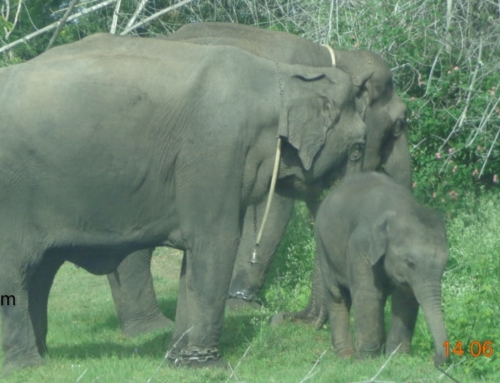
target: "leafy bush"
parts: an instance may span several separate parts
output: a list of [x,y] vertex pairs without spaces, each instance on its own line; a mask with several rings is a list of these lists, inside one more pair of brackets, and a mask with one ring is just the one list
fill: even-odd
[[316,248],[310,214],[304,203],[296,203],[292,218],[287,228],[286,234],[280,245],[266,280],[266,284],[262,295],[268,308],[273,311],[292,311],[303,309],[306,305],[310,296],[311,274]]
[[[500,370],[500,327],[497,322],[500,317],[500,235],[500,217],[497,210],[500,205],[500,195],[488,195],[476,201],[472,198],[466,199],[468,209],[459,213],[455,218],[448,223],[448,236],[450,248],[450,262],[444,276],[443,289],[447,328],[451,345],[461,340],[465,348],[463,357],[454,356],[455,361],[464,360],[464,371],[473,375],[480,376]],[[473,341],[481,342],[492,341],[493,357],[472,357],[468,348]]]

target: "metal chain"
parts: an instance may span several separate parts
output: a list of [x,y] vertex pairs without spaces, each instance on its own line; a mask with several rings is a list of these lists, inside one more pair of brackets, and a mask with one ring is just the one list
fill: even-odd
[[185,366],[191,364],[192,362],[201,363],[205,363],[209,361],[213,361],[218,360],[220,356],[218,348],[214,347],[205,349],[194,348],[190,350],[181,350],[178,355],[171,353],[169,355],[169,359],[171,359],[175,366]]

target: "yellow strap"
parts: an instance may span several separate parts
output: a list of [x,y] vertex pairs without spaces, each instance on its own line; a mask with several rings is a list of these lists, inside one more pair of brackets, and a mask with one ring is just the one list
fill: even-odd
[[336,66],[336,61],[334,52],[333,48],[326,44],[322,44],[320,45],[326,48],[327,48],[330,54],[332,62],[332,66]]

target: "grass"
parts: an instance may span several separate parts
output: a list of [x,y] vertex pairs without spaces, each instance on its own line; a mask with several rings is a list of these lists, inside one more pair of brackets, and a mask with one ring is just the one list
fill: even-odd
[[[131,340],[121,335],[106,278],[94,276],[70,264],[65,264],[56,278],[49,302],[49,327],[48,342],[50,353],[45,366],[16,372],[1,382],[106,383],[175,382],[302,382],[313,368],[311,382],[365,382],[374,377],[386,361],[383,357],[360,362],[338,359],[331,350],[328,328],[315,331],[306,326],[290,324],[275,328],[267,325],[267,320],[276,311],[301,307],[307,299],[308,272],[314,247],[308,234],[310,228],[302,210],[298,208],[280,250],[263,297],[267,307],[259,311],[251,310],[235,313],[227,313],[221,343],[223,354],[233,367],[240,363],[235,375],[229,379],[232,371],[175,369],[162,364],[171,333],[156,332]],[[448,231],[451,258],[443,282],[444,306],[449,337],[452,345],[461,339],[465,347],[473,340],[483,341],[488,339],[493,341],[494,357],[473,358],[467,350],[462,357],[452,355],[454,365],[449,373],[459,382],[500,382],[500,329],[498,323],[500,316],[500,259],[499,238],[500,220],[495,212],[500,203],[500,198],[490,196],[472,203],[469,210],[448,221]],[[433,345],[425,321],[420,314],[413,344],[413,356],[394,356],[380,372],[377,381],[398,382],[452,382],[432,365]],[[178,252],[162,249],[153,260],[154,281],[162,310],[169,318],[174,318],[177,293],[177,280],[181,258]]]

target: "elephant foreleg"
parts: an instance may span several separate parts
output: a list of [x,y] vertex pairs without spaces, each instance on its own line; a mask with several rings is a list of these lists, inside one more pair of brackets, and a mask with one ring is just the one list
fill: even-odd
[[262,224],[266,204],[266,200],[246,208],[242,233],[229,291],[227,304],[231,309],[249,306],[260,306],[254,300],[264,284],[266,275],[276,251],[283,237],[293,211],[294,201],[290,198],[274,193],[273,200],[265,227],[264,233],[257,252],[257,263],[250,263],[251,258],[255,243],[258,230]]
[[[179,288],[179,292],[174,332],[172,338],[168,357],[176,364],[198,365],[202,363],[206,365],[220,365],[226,367],[226,362],[220,359],[218,344],[223,322],[225,301],[237,248],[237,239],[228,242],[223,239],[217,242],[224,245],[206,246],[202,247],[208,249],[207,253],[220,254],[227,254],[228,260],[216,256],[210,257],[206,256],[200,259],[200,255],[187,249],[183,258]],[[233,253],[232,259],[228,256]]]
[[397,288],[392,295],[391,316],[391,325],[386,346],[386,354],[389,355],[399,346],[398,352],[403,353],[411,353],[411,343],[417,317],[418,313],[419,305],[416,299],[412,293],[406,293],[400,289]]
[[339,357],[346,358],[354,355],[354,351],[353,342],[350,329],[350,313],[351,301],[350,294],[346,291],[334,286],[331,292],[327,293],[330,296],[326,299],[327,303],[328,315],[330,320],[331,334],[331,339],[334,350]]
[[108,281],[110,285],[114,302],[120,322],[122,332],[129,337],[134,337],[140,334],[158,329],[165,329],[172,326],[173,322],[162,314],[158,306],[151,273],[151,260],[153,249],[147,249],[132,253],[123,260],[114,272],[107,274]]
[[[215,173],[210,161],[197,161],[188,174],[197,174],[195,181],[179,171],[176,184],[179,189],[176,201],[176,208],[179,216],[180,230],[185,251],[182,266],[177,307],[176,320],[168,358],[176,364],[200,366],[221,365],[227,367],[227,363],[220,359],[218,347],[224,319],[224,310],[241,234],[242,216],[242,208],[240,198],[241,187],[233,172],[234,165],[232,160],[220,161],[220,166]],[[203,193],[187,192],[200,190],[199,185],[203,185]],[[219,152],[211,149],[207,156]],[[233,146],[230,151],[236,151],[238,146]],[[223,190],[219,185],[225,185]]]
[[386,298],[386,294],[377,287],[375,283],[370,283],[371,276],[366,278],[353,292],[351,290],[354,314],[355,352],[355,358],[363,358],[377,355],[381,352],[385,339],[384,309]]

